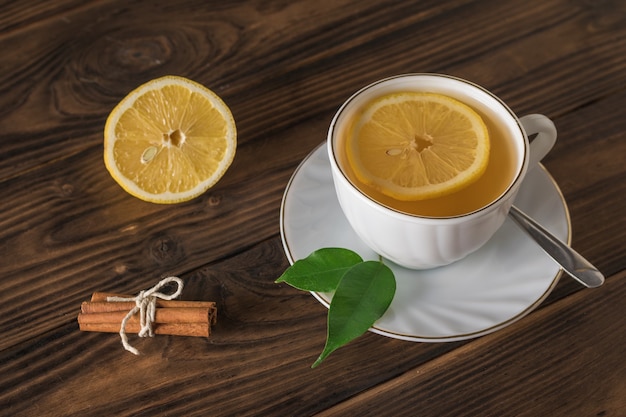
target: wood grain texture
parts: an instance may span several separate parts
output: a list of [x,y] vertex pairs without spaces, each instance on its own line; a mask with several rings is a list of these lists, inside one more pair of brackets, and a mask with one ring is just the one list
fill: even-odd
[[[625,318],[626,220],[626,117],[626,4],[621,0],[583,1],[468,0],[403,2],[389,0],[247,1],[26,0],[0,2],[0,186],[4,197],[0,217],[0,416],[146,415],[191,416],[381,415],[620,416],[626,414]],[[326,310],[310,295],[273,282],[288,266],[279,237],[279,215],[283,190],[300,161],[323,140],[334,112],[348,96],[371,81],[405,72],[442,72],[472,80],[497,94],[518,114],[543,113],[554,120],[560,135],[556,146],[543,162],[558,183],[570,209],[574,246],[608,277],[605,287],[587,291],[565,276],[538,310],[509,328],[479,339],[445,344],[411,343],[368,334],[334,353],[320,368],[309,369],[325,344]],[[238,148],[234,163],[216,186],[195,200],[173,206],[153,205],[128,196],[110,177],[103,164],[102,133],[108,112],[131,90],[149,79],[168,74],[182,75],[202,83],[217,92],[231,108],[238,127]],[[181,276],[186,283],[182,299],[216,301],[219,317],[210,338],[157,337],[132,341],[143,352],[139,358],[124,352],[117,335],[80,333],[75,319],[81,304],[95,291],[135,294],[168,275]]]
[[[626,296],[626,286],[622,285],[626,274],[622,273],[618,279],[609,281],[604,288],[591,294],[579,293],[546,307],[529,318],[504,330],[463,346],[405,374],[323,412],[319,416],[372,415],[414,416],[418,409],[420,415],[452,415],[456,416],[495,415],[536,416],[540,415],[589,416],[621,415],[626,411],[623,395],[626,385],[623,375],[615,371],[624,370],[624,356],[626,352],[626,333],[621,322],[614,320],[614,308],[620,308],[624,314],[623,300]],[[599,338],[616,348],[601,354],[597,348]],[[462,401],[448,394],[462,392]],[[391,402],[383,403],[380,398],[394,398]],[[586,310],[581,312],[580,303],[585,304]],[[515,355],[502,355],[513,350]],[[405,387],[419,387],[422,389],[409,389]]]

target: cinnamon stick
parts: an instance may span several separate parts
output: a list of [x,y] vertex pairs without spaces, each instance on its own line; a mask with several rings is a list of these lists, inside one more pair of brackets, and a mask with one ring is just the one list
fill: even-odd
[[[160,323],[169,323],[202,322],[215,324],[217,319],[217,310],[214,302],[183,302],[171,304],[174,307],[164,306],[159,307],[158,301],[157,303],[155,322]],[[94,316],[92,322],[109,322],[109,320],[100,319],[99,315],[116,312],[121,314],[122,319],[135,306],[135,302],[83,302],[81,305],[81,315],[87,315]]]
[[[92,294],[91,302],[83,302],[81,306],[81,312],[86,313],[100,313],[116,311],[130,311],[135,305],[133,301],[125,302],[107,302],[108,297],[113,297],[132,298],[133,296],[121,294],[98,292]],[[192,301],[168,300],[156,299],[157,312],[161,308],[207,308],[209,311],[209,322],[216,325],[217,315],[216,302],[204,301]]]
[[[211,307],[215,306],[215,302],[205,301],[194,301],[172,300],[165,300],[157,298],[156,303],[157,307]],[[134,298],[134,296],[130,295],[120,294],[114,293],[97,292],[93,293],[90,302],[107,302],[108,297]],[[130,303],[134,305],[134,301]]]
[[[184,336],[209,337],[210,333],[210,327],[205,323],[154,323],[153,328],[154,334]],[[84,331],[114,333],[118,333],[120,330],[120,323],[79,323],[80,330]],[[128,322],[125,329],[126,333],[138,333],[140,330],[139,322],[133,323]]]
[[[188,308],[157,308],[155,312],[155,318],[154,323],[209,323],[211,319],[211,309],[207,308],[201,308],[192,307]],[[89,311],[84,311],[79,314],[78,319],[79,323],[121,323],[130,310],[123,310],[98,312],[91,309],[86,309]],[[129,322],[139,322],[139,318],[138,314],[134,314],[129,320]],[[110,307],[105,305],[104,307]]]

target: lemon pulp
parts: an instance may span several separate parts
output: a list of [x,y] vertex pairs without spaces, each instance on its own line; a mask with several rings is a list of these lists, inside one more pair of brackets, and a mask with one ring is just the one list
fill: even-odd
[[380,97],[367,104],[355,121],[353,129],[346,142],[348,161],[360,181],[393,198],[404,201],[421,200],[444,196],[461,189],[479,179],[486,169],[489,158],[490,142],[487,128],[480,115],[469,106],[453,98],[439,94],[414,92],[399,92]]

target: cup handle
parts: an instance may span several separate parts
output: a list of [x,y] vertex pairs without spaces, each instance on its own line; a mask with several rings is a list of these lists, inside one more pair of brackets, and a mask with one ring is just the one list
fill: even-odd
[[546,116],[539,114],[530,114],[520,118],[520,121],[528,137],[536,136],[530,144],[529,161],[529,168],[536,166],[547,154],[555,144],[557,136],[557,132],[554,123]]

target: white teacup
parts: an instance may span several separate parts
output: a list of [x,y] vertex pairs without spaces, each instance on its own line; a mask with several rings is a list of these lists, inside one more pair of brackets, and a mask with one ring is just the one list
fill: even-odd
[[[556,130],[551,120],[542,115],[531,115],[519,118],[497,97],[481,87],[461,79],[441,74],[405,74],[381,80],[363,88],[350,97],[339,109],[330,125],[327,141],[333,179],[341,207],[350,224],[359,237],[376,253],[400,265],[415,269],[424,269],[445,265],[461,259],[478,249],[488,241],[503,223],[529,167],[533,167],[550,151],[556,140]],[[514,147],[514,173],[508,186],[497,198],[471,212],[450,216],[427,216],[411,214],[386,206],[359,189],[346,173],[339,155],[340,138],[347,133],[348,123],[363,106],[374,98],[388,93],[401,91],[417,91],[443,94],[454,98],[474,108],[498,125],[498,129]],[[529,144],[528,136],[535,135],[535,139]]]

